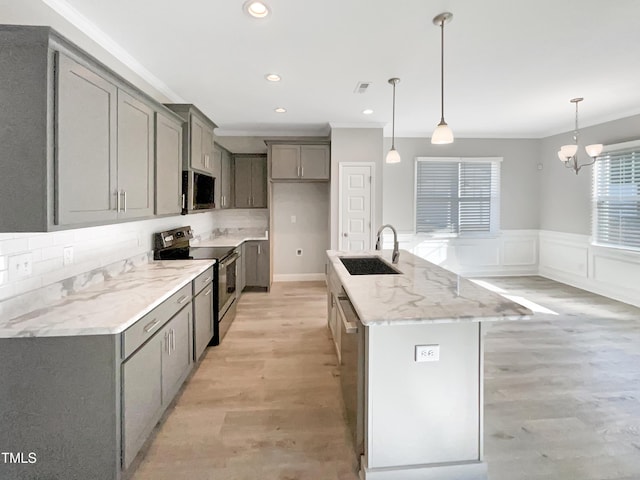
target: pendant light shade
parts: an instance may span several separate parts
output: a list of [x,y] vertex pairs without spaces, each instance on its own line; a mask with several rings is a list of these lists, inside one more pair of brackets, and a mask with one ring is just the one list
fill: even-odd
[[395,94],[396,84],[400,82],[400,78],[392,78],[387,81],[393,86],[393,93],[392,128],[392,144],[391,148],[387,154],[385,159],[386,163],[400,163],[401,159],[400,155],[395,148]]
[[400,155],[396,149],[392,147],[389,151],[386,156],[386,163],[400,163],[401,159]]
[[433,23],[441,28],[441,120],[432,135],[431,142],[433,144],[448,144],[453,143],[454,139],[453,133],[451,129],[445,121],[444,116],[444,25],[452,20],[453,14],[449,12],[444,12],[433,18]]

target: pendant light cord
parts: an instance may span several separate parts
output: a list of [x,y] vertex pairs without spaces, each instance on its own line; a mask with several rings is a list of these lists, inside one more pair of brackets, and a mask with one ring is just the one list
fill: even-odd
[[444,26],[445,22],[444,18],[441,22],[441,81],[441,124],[444,124],[444,65]]
[[394,81],[393,84],[393,95],[392,116],[392,150],[395,149],[395,103],[396,81]]

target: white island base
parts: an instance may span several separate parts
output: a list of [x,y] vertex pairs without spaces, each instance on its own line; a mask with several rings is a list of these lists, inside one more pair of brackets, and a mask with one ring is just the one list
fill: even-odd
[[[364,453],[361,458],[360,479],[365,480],[487,480],[487,465],[482,461],[483,401],[483,339],[482,324],[478,322],[465,323],[362,326],[364,333]],[[438,345],[440,358],[436,361],[416,362],[416,346]]]
[[[528,319],[532,312],[526,308],[405,251],[401,251],[398,264],[390,265],[390,252],[328,252],[327,282],[330,295],[328,305],[328,322],[338,354],[346,415],[354,437],[355,453],[360,457],[360,479],[365,480],[487,480],[487,465],[483,460],[483,378],[484,334],[490,322]],[[397,274],[349,274],[340,257],[378,256]]]

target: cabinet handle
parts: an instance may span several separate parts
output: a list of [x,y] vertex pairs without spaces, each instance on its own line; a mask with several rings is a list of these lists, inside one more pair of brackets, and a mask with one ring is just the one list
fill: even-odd
[[305,167],[301,166],[301,175],[299,176],[304,177],[304,168]]
[[160,322],[160,320],[156,319],[154,319],[154,320],[147,324],[143,329],[145,333],[148,333],[154,329]]
[[258,255],[262,254],[261,253],[261,244],[258,244]]
[[178,305],[179,304],[185,303],[183,302],[189,297],[185,295],[181,296],[177,301]]
[[210,289],[203,295],[208,296],[212,293],[212,289]]
[[174,350],[175,352],[175,331],[176,330],[172,329],[170,331],[170,344],[171,354]]
[[205,284],[211,281],[212,279],[212,277],[210,276],[206,278],[203,282]]
[[224,194],[221,198],[221,202],[222,206],[225,206],[225,198]]
[[298,164],[297,169],[297,176],[300,177],[300,167]]
[[118,189],[115,194],[116,196],[116,211],[119,212],[120,210],[121,205],[120,202],[120,192]]
[[186,208],[186,196],[187,195],[183,194],[181,196],[181,208],[184,209]]
[[168,332],[165,332],[164,337],[164,350],[168,353],[166,354],[170,354],[169,347],[168,336]]
[[124,202],[123,208],[123,212],[126,213],[127,211],[127,192],[124,190],[122,191],[123,195],[123,204]]

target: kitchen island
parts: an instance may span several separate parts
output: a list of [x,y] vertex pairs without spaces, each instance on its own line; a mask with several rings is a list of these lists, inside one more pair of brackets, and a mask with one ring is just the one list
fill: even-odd
[[[458,480],[483,480],[487,478],[487,468],[483,458],[483,338],[487,322],[528,319],[532,312],[526,308],[479,286],[474,283],[408,252],[401,251],[398,265],[391,265],[391,251],[355,252],[328,251],[329,324],[341,362],[341,378],[347,416],[353,432],[356,454],[360,456],[360,477],[365,480],[415,480],[419,479]],[[398,271],[394,274],[351,275],[339,257],[378,256]]]

